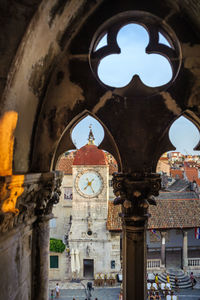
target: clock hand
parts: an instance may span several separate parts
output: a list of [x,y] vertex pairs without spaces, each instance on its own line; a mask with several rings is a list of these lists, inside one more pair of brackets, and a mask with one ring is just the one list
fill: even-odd
[[84,190],[88,187],[88,183],[84,188]]
[[90,181],[89,182],[88,178],[86,178],[88,182],[87,186],[91,186],[92,182],[93,182],[94,178]]
[[87,177],[86,179],[88,182],[86,186],[84,188],[85,191],[87,187],[90,186],[92,190],[93,194],[94,192],[94,191],[91,185],[94,180],[94,177],[90,182],[88,179]]
[[94,192],[94,191],[91,185],[90,186],[91,187],[93,194]]

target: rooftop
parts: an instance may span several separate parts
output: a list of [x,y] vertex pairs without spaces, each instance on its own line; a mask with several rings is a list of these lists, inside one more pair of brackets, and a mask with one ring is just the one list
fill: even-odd
[[[195,192],[187,192],[173,193],[169,192],[167,193],[160,193],[156,200],[157,206],[152,206],[154,205],[149,206],[149,213],[151,216],[148,221],[148,229],[161,229],[184,228],[189,228],[200,227],[200,201]],[[111,231],[118,231],[122,229],[121,219],[118,214],[121,213],[121,205],[114,206],[113,202],[109,202],[108,210],[107,229]]]
[[[65,175],[71,175],[72,173],[72,167],[74,160],[75,155],[77,151],[77,150],[73,151],[69,152],[71,153],[64,154],[61,156],[57,164],[56,169],[57,170],[63,171]],[[113,156],[110,154],[106,152],[104,152],[106,156],[108,165],[109,165],[109,173],[110,175],[118,171],[118,168],[117,163]]]
[[106,165],[108,164],[106,156],[104,151],[99,149],[96,145],[90,144],[88,144],[84,146],[77,151],[73,162],[73,165]]
[[148,222],[148,228],[162,229],[183,228],[189,228],[200,227],[200,199],[178,200],[165,200],[157,199],[157,206],[149,206],[149,212],[151,215]]

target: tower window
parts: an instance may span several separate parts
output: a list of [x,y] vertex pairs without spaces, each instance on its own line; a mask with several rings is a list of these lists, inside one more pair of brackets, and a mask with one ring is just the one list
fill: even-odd
[[111,260],[111,269],[115,269],[115,260]]
[[64,200],[72,200],[72,187],[64,187]]

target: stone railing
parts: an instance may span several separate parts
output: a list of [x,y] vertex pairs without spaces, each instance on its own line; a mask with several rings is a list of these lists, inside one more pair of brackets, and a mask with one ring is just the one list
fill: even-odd
[[191,267],[200,267],[200,258],[188,258],[188,266]]
[[147,262],[147,269],[149,270],[153,269],[151,270],[156,269],[160,269],[161,265],[161,260],[159,259],[148,259]]

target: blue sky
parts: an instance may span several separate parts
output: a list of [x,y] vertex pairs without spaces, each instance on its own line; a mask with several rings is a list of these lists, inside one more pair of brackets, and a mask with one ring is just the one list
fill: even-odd
[[[147,46],[149,39],[147,31],[142,26],[135,24],[130,24],[121,28],[117,37],[117,41],[121,49],[121,54],[110,55],[104,58],[99,65],[98,74],[100,78],[105,84],[116,87],[122,87],[128,84],[134,74],[138,74],[145,85],[153,86],[153,87],[162,85],[166,83],[171,79],[172,71],[168,60],[163,56],[156,54],[145,54],[145,47]],[[183,154],[200,154],[200,151],[193,151],[193,148],[198,144],[200,137],[199,131],[190,121],[183,117],[180,117],[177,121],[172,124],[169,134],[170,140],[177,150]],[[87,142],[89,130],[89,126],[91,123],[95,139],[95,144],[99,145],[104,136],[104,131],[100,123],[90,116],[88,116],[79,123],[74,129],[72,133],[72,139],[76,145],[77,148],[84,146]],[[107,34],[100,41],[96,48],[96,50],[107,44]],[[159,33],[159,42],[167,45],[171,47],[165,37]]]
[[[172,76],[172,70],[170,64],[166,58],[158,54],[146,54],[145,49],[149,42],[149,36],[146,30],[143,26],[135,24],[129,24],[121,28],[117,36],[117,42],[121,50],[121,54],[113,54],[105,57],[100,63],[98,70],[98,75],[102,82],[110,86],[117,87],[122,87],[126,85],[130,82],[132,78],[135,74],[139,75],[144,84],[153,87],[159,86],[165,84],[171,80]],[[106,37],[105,35],[98,44],[97,49],[107,44]],[[170,46],[166,39],[165,39],[163,35],[159,34],[159,42],[166,44]]]
[[90,116],[87,116],[76,125],[72,132],[72,139],[74,144],[76,144],[76,146],[78,149],[83,146],[88,142],[89,128],[90,125],[92,125],[92,129],[95,139],[95,145],[99,146],[98,145],[100,144],[104,137],[104,130],[102,126],[97,120]]
[[[200,137],[199,131],[194,124],[184,117],[180,116],[172,125],[169,132],[169,136],[172,143],[180,153],[185,154],[191,154],[195,155],[196,154],[200,155],[200,151],[194,151],[193,148],[198,144]],[[90,116],[88,116],[78,123],[72,132],[72,139],[78,149],[83,146],[88,142],[89,126],[92,125],[92,130],[94,134],[95,140],[95,144],[98,146],[104,138],[104,131],[102,125],[95,119]]]
[[183,154],[187,154],[200,155],[200,151],[194,151],[193,149],[198,143],[200,139],[200,135],[198,130],[196,126],[190,121],[186,118],[182,116],[176,120],[172,125],[169,132],[169,136],[172,143],[176,148],[177,150]]

